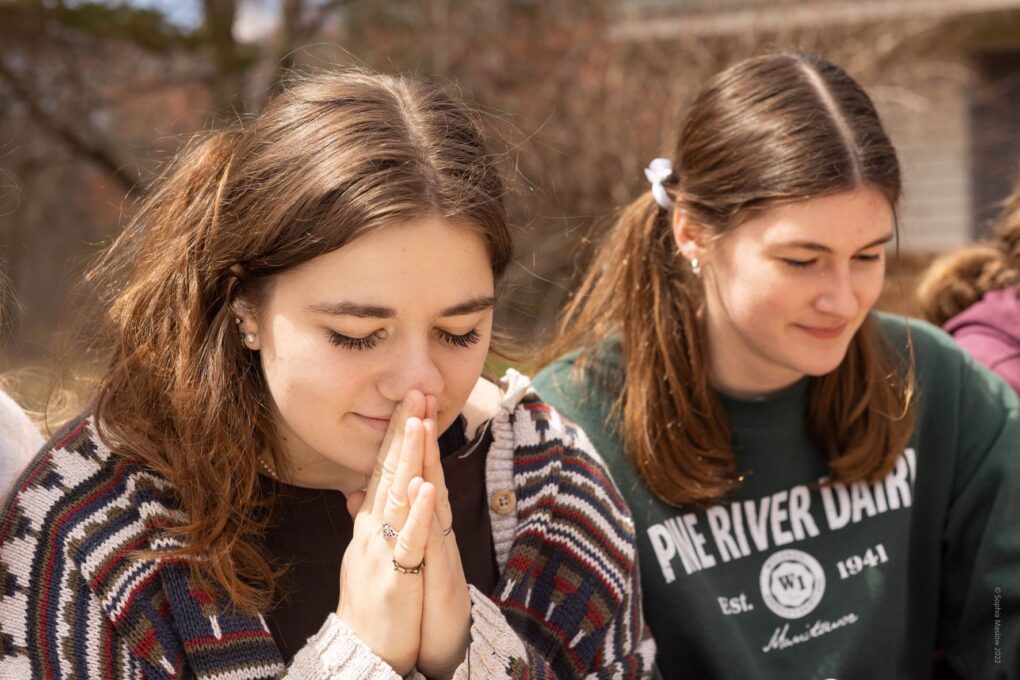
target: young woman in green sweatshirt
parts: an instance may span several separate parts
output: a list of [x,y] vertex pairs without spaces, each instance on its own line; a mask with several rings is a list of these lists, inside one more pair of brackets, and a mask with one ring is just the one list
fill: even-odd
[[887,247],[897,236],[896,208],[902,187],[897,157],[868,95],[843,69],[802,53],[748,59],[717,75],[696,97],[682,124],[673,158],[655,160],[646,172],[652,188],[621,212],[566,311],[537,386],[543,397],[587,430],[635,514],[646,618],[658,643],[658,668],[666,678],[928,678],[935,648],[966,678],[1015,677],[1020,673],[1020,434],[1016,400],[1009,388],[962,353],[949,338],[928,325],[872,311],[883,285]]

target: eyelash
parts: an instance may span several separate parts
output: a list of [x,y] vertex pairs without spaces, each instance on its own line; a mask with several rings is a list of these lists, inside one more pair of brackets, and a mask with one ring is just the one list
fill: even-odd
[[335,346],[350,350],[366,350],[374,348],[377,344],[378,338],[376,334],[372,334],[361,338],[356,338],[344,335],[333,331],[328,331],[328,340]]
[[[368,350],[373,348],[377,345],[379,338],[374,334],[360,338],[351,337],[329,330],[328,337],[329,341],[335,346],[350,350]],[[437,328],[437,333],[442,341],[450,345],[461,348],[466,348],[479,342],[482,336],[474,329],[462,335],[453,334]]]
[[450,333],[441,329],[436,329],[441,340],[451,345],[462,348],[466,348],[479,342],[481,336],[477,331],[473,329],[462,335],[458,335]]
[[785,258],[780,258],[782,262],[789,266],[796,268],[806,268],[812,265],[816,260],[813,259],[809,260],[797,260]]
[[[780,258],[782,262],[792,267],[800,269],[807,268],[814,264],[817,260],[816,259],[804,260],[798,260],[786,258]],[[878,262],[882,256],[878,254],[873,254],[871,255],[861,255],[855,256],[855,259],[862,262],[871,263]]]

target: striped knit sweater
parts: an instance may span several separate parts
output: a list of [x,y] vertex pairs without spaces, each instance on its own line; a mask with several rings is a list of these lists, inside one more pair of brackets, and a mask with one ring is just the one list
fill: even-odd
[[[163,530],[183,519],[168,482],[140,464],[113,452],[97,437],[91,420],[84,416],[57,435],[26,470],[4,508],[0,528],[0,678],[274,678],[398,678],[333,614],[286,668],[262,617],[231,612],[217,593],[198,590],[185,562],[168,559],[141,559],[134,553],[142,548],[160,552],[175,545]],[[515,513],[491,512],[492,530],[501,577],[494,593],[486,596],[472,589],[471,644],[466,662],[457,670],[456,678],[637,678],[650,676],[655,647],[642,621],[637,580],[634,527],[627,509],[585,434],[534,395],[526,378],[512,371],[507,374],[504,402],[492,425],[494,440],[486,461],[487,490],[517,504]]]

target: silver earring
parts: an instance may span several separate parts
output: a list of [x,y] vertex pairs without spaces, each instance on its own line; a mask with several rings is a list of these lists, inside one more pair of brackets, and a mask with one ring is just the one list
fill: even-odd
[[694,275],[700,276],[701,272],[700,264],[697,257],[692,257],[690,261],[691,270]]
[[238,317],[234,321],[236,325],[240,325],[242,323],[242,319]]

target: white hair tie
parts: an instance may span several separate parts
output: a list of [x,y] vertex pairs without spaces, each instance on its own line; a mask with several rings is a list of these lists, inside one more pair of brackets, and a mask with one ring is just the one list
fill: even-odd
[[663,183],[672,176],[673,172],[672,164],[670,158],[655,158],[644,171],[647,179],[651,184],[651,189],[655,200],[658,205],[664,209],[671,209],[674,204]]

